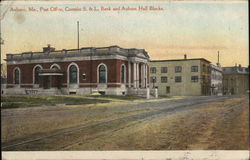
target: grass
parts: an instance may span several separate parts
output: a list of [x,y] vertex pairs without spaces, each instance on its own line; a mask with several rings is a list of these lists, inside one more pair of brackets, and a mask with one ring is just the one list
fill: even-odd
[[122,96],[108,95],[90,95],[86,97],[101,98],[115,99],[118,100],[134,100],[145,99],[145,98],[134,96]]
[[12,108],[33,107],[46,105],[51,106],[58,104],[74,105],[75,104],[86,104],[103,103],[107,103],[113,100],[124,100],[128,101],[133,100],[142,99],[141,97],[131,96],[123,96],[103,95],[70,95],[50,96],[40,96],[20,95],[2,95],[1,100],[1,105],[2,109],[11,108]]
[[1,104],[3,109],[8,108],[13,108],[30,107],[46,105],[67,104],[65,105],[76,104],[84,104],[101,103],[105,103],[110,102],[110,100],[98,99],[89,98],[82,96],[38,96],[20,95],[3,95],[1,98]]

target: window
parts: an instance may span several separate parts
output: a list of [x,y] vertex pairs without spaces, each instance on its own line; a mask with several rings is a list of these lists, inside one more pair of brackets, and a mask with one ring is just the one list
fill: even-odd
[[198,66],[191,66],[191,72],[198,72]]
[[168,68],[166,67],[161,67],[161,73],[167,73],[168,72]]
[[106,76],[106,67],[104,65],[100,65],[98,69],[99,71],[99,83],[106,83],[106,79],[107,81]]
[[167,94],[170,93],[170,86],[166,86],[166,92]]
[[122,65],[121,72],[121,83],[125,83],[126,79],[126,72],[125,65]]
[[167,83],[168,79],[167,77],[161,77],[161,83]]
[[34,71],[34,84],[39,84],[39,70],[41,70],[41,67],[37,66]]
[[14,83],[16,84],[20,84],[20,69],[18,68],[17,67],[14,71]]
[[50,69],[57,70],[59,70],[59,67],[55,65]]
[[156,83],[157,81],[156,77],[150,77],[150,82],[152,83]]
[[150,73],[156,73],[156,67],[151,67],[150,69]]
[[72,84],[73,84],[77,83],[78,79],[78,74],[77,67],[75,65],[71,65],[69,69],[69,83]]
[[182,82],[182,77],[180,76],[175,76],[175,82]]
[[191,76],[191,82],[198,82],[198,78],[199,80],[198,76]]
[[178,72],[182,72],[182,67],[180,66],[176,66],[175,69],[176,74]]

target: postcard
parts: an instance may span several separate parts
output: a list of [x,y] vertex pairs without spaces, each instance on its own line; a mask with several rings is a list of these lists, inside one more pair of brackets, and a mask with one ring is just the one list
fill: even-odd
[[1,1],[1,126],[2,154],[4,160],[30,160],[35,159],[52,160],[95,160],[99,159],[116,160],[180,160],[184,159],[205,160],[245,160],[249,158],[249,40],[248,1],[174,1],[170,0],[146,1],[115,1]]

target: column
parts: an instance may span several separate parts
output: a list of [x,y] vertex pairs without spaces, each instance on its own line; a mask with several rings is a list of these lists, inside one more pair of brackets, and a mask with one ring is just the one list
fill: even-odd
[[128,62],[128,86],[130,89],[131,85],[131,64],[129,60]]
[[141,88],[145,88],[145,64],[142,64],[141,67]]
[[133,78],[134,76],[133,81],[133,87],[136,88],[136,63],[133,63],[133,71],[134,75]]
[[148,82],[147,84],[148,80],[148,71],[147,64],[145,64],[145,85],[147,89],[148,87]]
[[139,88],[139,63],[136,63],[136,72],[137,70],[136,75],[136,88]]

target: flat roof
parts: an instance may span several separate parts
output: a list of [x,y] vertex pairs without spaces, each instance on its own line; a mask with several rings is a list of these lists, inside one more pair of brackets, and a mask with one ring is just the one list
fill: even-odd
[[211,62],[203,58],[194,58],[190,59],[176,59],[162,60],[152,60],[149,62],[163,62],[176,61],[185,61],[198,60],[203,60],[208,62],[211,63]]

